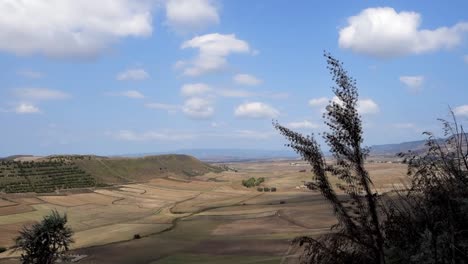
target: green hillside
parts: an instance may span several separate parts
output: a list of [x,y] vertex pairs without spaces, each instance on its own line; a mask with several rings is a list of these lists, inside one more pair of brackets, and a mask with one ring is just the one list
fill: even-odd
[[112,158],[93,156],[71,155],[51,156],[33,161],[24,161],[4,160],[0,161],[0,192],[14,193],[18,192],[36,192],[41,193],[48,192],[52,192],[59,189],[82,188],[104,185],[147,181],[153,178],[167,177],[171,176],[186,177],[190,177],[204,174],[210,172],[219,172],[223,169],[202,162],[190,156],[184,155],[170,155],[152,156],[140,158]]

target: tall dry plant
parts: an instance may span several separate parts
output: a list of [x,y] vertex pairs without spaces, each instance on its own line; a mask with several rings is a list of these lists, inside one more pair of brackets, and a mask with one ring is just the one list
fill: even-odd
[[[276,122],[274,125],[277,130],[289,140],[288,146],[295,150],[302,158],[310,163],[314,177],[313,181],[307,184],[308,188],[319,191],[332,207],[338,223],[332,227],[332,232],[320,236],[316,238],[308,237],[297,237],[292,244],[301,246],[304,250],[300,260],[304,263],[334,264],[339,263],[361,264],[370,263],[385,263],[384,248],[384,242],[379,214],[378,196],[373,190],[373,184],[364,166],[364,162],[369,152],[367,148],[362,147],[363,139],[362,121],[357,109],[358,99],[358,92],[355,81],[343,67],[343,64],[328,53],[324,53],[328,67],[335,85],[332,89],[337,99],[331,101],[327,107],[324,116],[329,132],[324,132],[324,138],[329,147],[335,161],[333,164],[327,162],[314,135],[306,136],[285,127]],[[343,191],[344,195],[337,194],[330,181],[330,177],[337,177],[341,183],[338,187]]]

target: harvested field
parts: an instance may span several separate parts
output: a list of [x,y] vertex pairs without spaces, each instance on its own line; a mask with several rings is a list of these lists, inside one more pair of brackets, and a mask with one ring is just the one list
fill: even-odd
[[[80,263],[213,263],[265,263],[278,263],[289,247],[289,241],[296,236],[309,234],[313,236],[327,232],[335,220],[329,206],[318,193],[297,187],[312,178],[309,172],[298,172],[303,166],[291,166],[289,162],[275,162],[243,163],[228,164],[238,170],[207,174],[186,179],[157,178],[144,183],[125,184],[108,188],[99,188],[85,192],[63,192],[59,195],[2,194],[0,208],[0,246],[11,246],[14,238],[23,225],[38,221],[52,210],[67,214],[70,225],[75,232],[74,238],[76,242],[73,246],[75,253],[87,255]],[[400,164],[369,164],[370,174],[376,186],[383,187],[405,180],[405,168]],[[277,192],[260,192],[253,188],[245,188],[240,182],[251,177],[265,177],[264,187],[277,187]],[[15,263],[15,260],[1,260],[9,255],[3,252],[0,256],[0,264]],[[134,234],[139,234],[142,239],[133,239]]]

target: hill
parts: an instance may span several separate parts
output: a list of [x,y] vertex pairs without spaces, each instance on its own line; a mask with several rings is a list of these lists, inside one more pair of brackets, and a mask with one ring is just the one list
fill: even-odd
[[398,154],[398,153],[411,151],[416,152],[422,152],[427,149],[427,146],[425,145],[426,141],[424,140],[419,140],[417,141],[412,141],[393,144],[374,145],[370,147],[371,150],[370,155],[371,155],[394,156]]
[[185,155],[163,155],[138,158],[112,158],[88,155],[60,155],[58,156],[50,156],[29,161],[5,160],[0,161],[0,191],[11,193],[19,192],[36,192],[41,193],[64,189],[92,187],[105,185],[147,181],[151,179],[171,176],[186,177],[198,176],[210,172],[222,172],[222,168],[210,165],[202,162],[193,157]]

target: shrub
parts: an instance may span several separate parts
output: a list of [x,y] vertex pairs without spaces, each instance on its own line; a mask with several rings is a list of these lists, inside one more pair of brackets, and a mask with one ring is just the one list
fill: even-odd
[[21,251],[21,263],[37,263],[50,264],[55,263],[58,259],[62,258],[65,252],[69,250],[69,246],[73,242],[72,238],[73,232],[67,225],[67,216],[65,215],[61,216],[57,211],[53,211],[50,215],[44,217],[42,221],[33,225],[30,227],[25,227],[19,232],[20,234],[15,240],[14,251]]
[[269,187],[265,187],[263,188],[265,192],[270,192],[270,188]]
[[261,177],[257,179],[253,177],[252,177],[246,180],[242,180],[242,185],[248,188],[249,188],[253,187],[258,186],[266,180],[262,177]]
[[276,192],[277,191],[276,187],[272,187],[271,190],[271,192]]
[[7,248],[3,247],[0,247],[0,253],[4,252],[8,249]]
[[257,191],[262,192],[263,192],[263,188],[262,187],[258,187],[257,190]]
[[141,238],[140,234],[134,234],[133,239],[140,239]]

